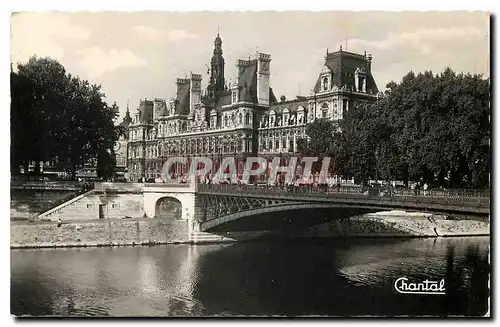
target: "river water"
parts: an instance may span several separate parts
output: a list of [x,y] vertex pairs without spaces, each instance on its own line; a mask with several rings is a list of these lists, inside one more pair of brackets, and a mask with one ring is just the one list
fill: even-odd
[[[489,280],[489,237],[473,237],[469,238],[406,239],[353,239],[284,241],[202,245],[170,245],[147,247],[11,250],[11,312],[15,315],[101,316],[187,316],[282,315],[289,316],[312,315],[347,316],[360,315],[397,316],[431,315],[436,316],[452,315],[481,316],[488,312]],[[402,276],[412,281],[437,280],[445,279],[446,294],[401,294],[394,289],[394,281]]]

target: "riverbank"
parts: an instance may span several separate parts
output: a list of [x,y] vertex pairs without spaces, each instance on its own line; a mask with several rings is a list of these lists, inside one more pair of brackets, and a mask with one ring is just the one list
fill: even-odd
[[143,245],[189,243],[187,221],[179,220],[137,219],[120,219],[110,220],[101,220],[74,222],[67,222],[58,227],[56,222],[26,222],[11,224],[10,248],[33,248],[56,247],[85,247],[108,246]]
[[324,224],[316,226],[305,234],[309,236],[326,237],[344,236],[342,237],[444,237],[467,236],[490,236],[490,222],[466,219],[453,219],[453,217],[420,213],[412,213],[401,211],[391,211],[389,212],[384,212],[369,214],[344,220],[334,220]]
[[79,247],[146,245],[190,243],[211,243],[244,241],[260,238],[317,238],[340,237],[432,237],[477,236],[490,236],[490,222],[471,220],[451,220],[444,216],[431,216],[427,214],[392,211],[336,220],[316,226],[304,232],[294,233],[279,231],[239,232],[226,232],[222,234],[210,233],[194,233],[191,239],[188,230],[188,222],[184,220],[167,220],[143,218],[139,219],[116,219],[66,222],[59,227],[53,222],[23,222],[11,223],[11,248]]

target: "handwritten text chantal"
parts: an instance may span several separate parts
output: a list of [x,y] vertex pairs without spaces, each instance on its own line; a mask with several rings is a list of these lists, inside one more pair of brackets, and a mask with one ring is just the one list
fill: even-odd
[[394,284],[395,289],[400,293],[411,294],[445,294],[445,280],[443,279],[439,281],[434,281],[426,280],[422,282],[409,282],[408,283],[409,279],[405,277],[401,277],[396,280]]

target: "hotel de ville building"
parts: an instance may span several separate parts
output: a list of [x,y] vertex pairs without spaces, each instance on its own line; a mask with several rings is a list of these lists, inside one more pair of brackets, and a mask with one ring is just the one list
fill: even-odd
[[[202,89],[202,75],[192,74],[186,78],[177,78],[177,94],[169,100],[160,98],[141,100],[138,110],[131,116],[128,108],[122,124],[125,131],[119,142],[116,161],[127,168],[129,181],[154,178],[161,174],[163,164],[169,157],[178,156],[189,158],[196,156],[206,156],[213,159],[215,170],[225,156],[235,156],[238,175],[243,172],[245,158],[256,155],[270,159],[280,155],[284,159],[297,154],[297,140],[306,137],[306,125],[316,119],[323,118],[338,122],[355,102],[374,102],[380,94],[371,72],[372,56],[343,51],[341,46],[337,52],[326,52],[324,64],[318,75],[313,91],[309,96],[299,96],[288,101],[283,95],[278,100],[271,86],[270,73],[272,66],[271,54],[259,53],[249,60],[238,60],[236,66],[238,79],[229,85],[225,79],[226,64],[223,55],[222,38],[217,34],[214,43],[213,55],[210,62],[210,77],[206,89]],[[173,165],[171,176],[180,176],[187,173],[187,167]]]

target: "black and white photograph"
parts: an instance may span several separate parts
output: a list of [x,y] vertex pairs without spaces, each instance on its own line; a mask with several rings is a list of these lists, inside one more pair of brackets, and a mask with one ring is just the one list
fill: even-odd
[[189,317],[231,318],[260,317],[371,317],[491,318],[491,259],[492,118],[491,47],[492,13],[485,11],[135,11],[49,11],[12,11],[10,18],[10,124],[9,160],[10,164],[10,295],[10,313],[14,318]]

